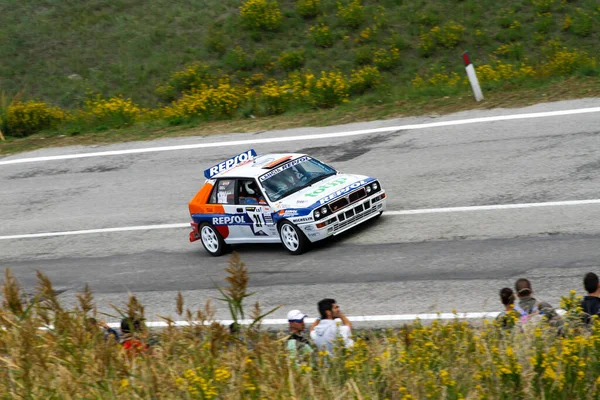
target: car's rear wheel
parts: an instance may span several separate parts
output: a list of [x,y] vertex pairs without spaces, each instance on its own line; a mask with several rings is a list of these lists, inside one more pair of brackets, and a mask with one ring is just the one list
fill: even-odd
[[308,241],[303,232],[297,227],[289,221],[285,221],[280,224],[279,231],[281,241],[283,245],[291,254],[296,255],[302,254],[307,249],[308,245]]
[[200,226],[200,234],[202,243],[204,247],[208,253],[215,257],[220,256],[225,252],[226,248],[226,244],[223,238],[219,232],[210,224],[205,223]]

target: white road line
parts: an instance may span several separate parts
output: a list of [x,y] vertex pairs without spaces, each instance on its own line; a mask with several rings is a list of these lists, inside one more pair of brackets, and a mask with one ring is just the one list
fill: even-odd
[[493,205],[457,207],[444,208],[424,209],[393,211],[387,211],[383,213],[386,215],[403,215],[420,214],[443,213],[478,211],[498,210],[509,209],[518,209],[544,207],[568,206],[600,204],[600,199],[592,199],[590,200],[560,201],[556,202],[529,203],[517,204]]
[[190,223],[179,223],[175,224],[148,225],[138,226],[121,227],[111,228],[96,229],[84,230],[40,233],[5,236],[0,236],[0,240],[17,239],[40,238],[58,236],[79,235],[99,233],[120,232],[131,231],[146,230],[169,229],[190,227]]
[[[494,205],[442,208],[389,211],[384,212],[385,215],[391,216],[421,214],[485,211],[509,209],[521,209],[543,207],[574,206],[579,205],[591,205],[600,204],[600,199],[592,199],[588,200],[562,201],[553,202]],[[171,229],[190,228],[190,223],[176,223],[172,224],[149,225],[96,229],[71,231],[25,234],[18,235],[0,236],[0,240],[23,239],[89,234],[146,230]]]
[[[348,317],[351,322],[372,322],[403,321],[428,320],[478,319],[489,318],[495,318],[500,312],[467,312],[465,313],[435,313],[413,314],[383,315],[361,316],[350,316]],[[288,325],[288,319],[265,319],[260,323],[263,325]],[[170,325],[165,321],[149,321],[144,324],[149,327],[166,327]],[[187,326],[200,324],[200,321],[173,321],[171,325],[178,326]],[[231,320],[218,320],[218,322],[224,325],[229,325],[235,321]],[[245,319],[238,322],[244,325],[249,325],[253,320]],[[113,328],[121,327],[119,323],[109,323],[108,325]],[[315,318],[306,318],[305,321],[308,324],[314,322]],[[213,322],[205,321],[203,325],[208,325]]]
[[269,138],[206,143],[133,149],[109,151],[90,153],[73,154],[28,158],[20,158],[0,161],[0,165],[4,165],[59,160],[98,157],[166,151],[187,150],[192,149],[231,146],[252,145],[298,141],[327,139],[401,130],[410,130],[479,123],[526,119],[571,115],[600,112],[600,107],[533,113],[517,114],[498,116],[436,122],[430,123],[395,126],[342,132]]

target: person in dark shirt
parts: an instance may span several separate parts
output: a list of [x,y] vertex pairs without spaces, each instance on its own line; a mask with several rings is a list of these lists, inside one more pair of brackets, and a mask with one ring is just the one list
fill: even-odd
[[308,354],[312,353],[312,348],[311,343],[308,338],[304,336],[305,325],[304,320],[306,315],[298,310],[293,310],[288,313],[288,318],[290,334],[287,341],[287,348],[290,355],[295,358],[298,354]]
[[600,282],[598,276],[592,272],[588,272],[585,276],[583,280],[584,287],[588,294],[588,295],[583,298],[581,305],[584,314],[582,318],[586,324],[591,324],[593,315],[600,315]]

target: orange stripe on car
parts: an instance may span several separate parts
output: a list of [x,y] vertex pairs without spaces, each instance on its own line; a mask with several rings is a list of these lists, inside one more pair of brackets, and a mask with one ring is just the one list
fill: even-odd
[[292,156],[285,156],[270,163],[264,166],[263,168],[270,168],[292,158]]
[[223,214],[225,213],[223,205],[218,204],[206,204],[213,189],[213,185],[207,182],[197,193],[194,197],[189,204],[189,208],[190,214]]

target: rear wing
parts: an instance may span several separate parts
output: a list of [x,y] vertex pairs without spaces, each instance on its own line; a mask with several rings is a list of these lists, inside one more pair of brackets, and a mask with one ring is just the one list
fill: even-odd
[[257,156],[257,154],[253,148],[249,150],[239,154],[212,167],[204,171],[204,175],[206,179],[210,179],[217,175],[230,169],[240,164],[251,160]]

